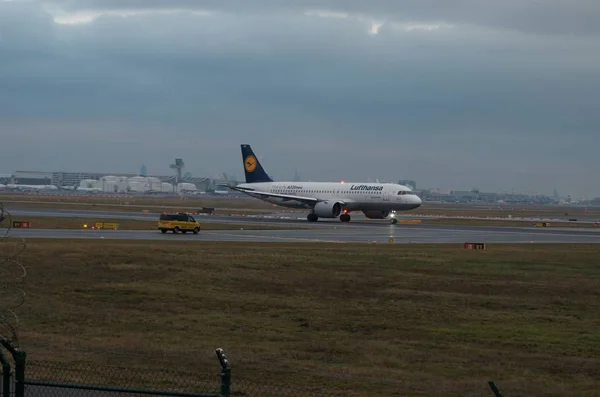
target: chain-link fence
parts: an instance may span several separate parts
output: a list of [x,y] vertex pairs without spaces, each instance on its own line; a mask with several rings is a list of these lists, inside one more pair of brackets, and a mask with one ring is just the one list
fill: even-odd
[[65,364],[54,362],[29,361],[26,366],[25,396],[67,397],[84,396],[139,396],[143,395],[188,396],[220,396],[220,381],[218,371],[213,374],[189,373],[163,368],[128,368],[113,366],[82,364]]
[[[230,365],[222,349],[216,349],[220,370],[212,374],[205,374],[166,368],[135,368],[68,362],[26,360],[26,354],[5,338],[0,343],[10,354],[0,354],[3,371],[0,392],[0,397],[129,397],[136,396],[219,397],[353,397],[358,394],[328,390],[325,384],[302,389],[274,382],[268,379],[232,378]],[[489,385],[496,397],[503,397],[493,382],[489,381]],[[10,365],[9,355],[13,357],[14,369]]]
[[[26,354],[13,342],[2,338],[0,344],[8,353],[0,356],[3,366],[3,389],[0,389],[0,397],[35,397],[39,396],[56,397],[96,397],[137,396],[152,395],[157,396],[222,397],[231,396],[231,370],[227,359],[222,349],[215,350],[221,369],[211,374],[187,372],[169,368],[127,368],[115,366],[53,361],[38,361],[26,359]],[[13,367],[7,357],[12,356]]]
[[304,388],[298,388],[283,384],[277,384],[268,380],[263,380],[257,379],[253,380],[247,379],[235,379],[232,385],[231,396],[236,397],[324,397],[345,397],[356,396],[356,393],[350,395],[349,393],[331,391],[326,389],[326,384],[320,387]]
[[215,350],[219,362],[220,370],[212,374],[202,374],[167,368],[135,368],[83,363],[63,363],[59,361],[38,361],[26,359],[26,354],[11,342],[5,339],[0,343],[13,357],[14,367],[10,367],[9,360],[3,360],[7,363],[5,384],[11,386],[0,391],[0,397],[76,397],[124,397],[153,395],[158,396],[204,397],[302,397],[306,396],[343,397],[349,394],[323,390],[324,387],[300,389],[268,381],[267,379],[232,379],[229,363],[222,349]]
[[0,349],[0,397],[9,396],[13,395],[14,390],[13,386],[11,369],[10,363],[5,354]]

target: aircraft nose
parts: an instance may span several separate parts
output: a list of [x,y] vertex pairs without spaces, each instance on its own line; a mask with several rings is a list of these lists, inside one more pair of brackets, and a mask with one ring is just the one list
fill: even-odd
[[415,208],[416,208],[420,206],[421,206],[422,202],[422,200],[416,195],[414,196],[414,200]]

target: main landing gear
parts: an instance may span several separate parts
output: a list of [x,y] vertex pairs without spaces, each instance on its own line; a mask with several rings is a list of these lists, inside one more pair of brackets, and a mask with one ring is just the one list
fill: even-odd
[[[344,213],[339,216],[340,221],[346,223],[346,222],[350,222],[351,218],[351,217],[348,213]],[[310,222],[315,222],[318,220],[318,216],[317,215],[313,213],[309,213],[307,216],[307,220]]]

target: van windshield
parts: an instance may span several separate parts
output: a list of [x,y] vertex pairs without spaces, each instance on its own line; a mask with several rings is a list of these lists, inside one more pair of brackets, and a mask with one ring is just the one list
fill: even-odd
[[172,221],[177,220],[177,216],[172,214],[161,214],[159,219],[162,220],[168,221]]

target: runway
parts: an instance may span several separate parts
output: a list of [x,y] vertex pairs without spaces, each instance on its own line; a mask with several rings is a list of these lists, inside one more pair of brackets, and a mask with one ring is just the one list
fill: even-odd
[[323,242],[346,243],[389,243],[388,238],[392,238],[394,243],[463,243],[468,242],[491,243],[600,243],[600,232],[574,232],[570,230],[545,230],[540,232],[533,230],[504,230],[504,228],[489,228],[483,231],[476,227],[469,230],[457,230],[450,228],[438,228],[417,226],[379,225],[366,228],[346,227],[319,229],[261,230],[221,230],[201,231],[198,235],[188,234],[163,234],[158,231],[98,230],[54,229],[11,229],[11,236],[28,238],[93,239],[167,240],[172,241],[217,241],[260,242]]
[[[386,221],[379,221],[342,223],[334,219],[308,223],[305,218],[299,215],[284,217],[246,216],[224,216],[200,215],[195,217],[201,222],[240,224],[266,224],[282,226],[289,226],[290,230],[202,230],[199,235],[187,234],[162,234],[156,230],[140,231],[116,230],[38,229],[11,229],[11,236],[30,238],[63,238],[157,240],[190,241],[239,241],[262,242],[326,242],[349,243],[389,243],[389,239],[393,238],[393,243],[456,243],[473,242],[496,243],[600,243],[600,229],[550,228],[538,228],[518,226],[510,227],[483,226],[427,225],[391,225]],[[80,217],[92,220],[111,219],[127,219],[156,220],[158,214],[134,214],[128,212],[76,211],[49,209],[11,211],[13,219],[29,216]],[[310,226],[312,229],[297,229],[298,226]]]

